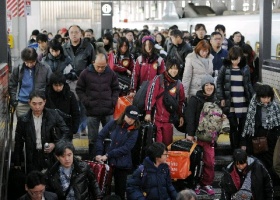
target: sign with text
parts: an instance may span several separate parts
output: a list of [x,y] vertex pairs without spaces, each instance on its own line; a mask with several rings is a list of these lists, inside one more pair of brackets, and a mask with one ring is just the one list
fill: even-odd
[[112,2],[101,2],[101,32],[102,30],[101,34],[103,37],[104,33],[105,33],[111,30],[112,28],[112,17],[113,13]]

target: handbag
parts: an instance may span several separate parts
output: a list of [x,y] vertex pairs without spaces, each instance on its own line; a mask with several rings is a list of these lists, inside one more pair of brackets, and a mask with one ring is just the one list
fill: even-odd
[[266,136],[261,136],[263,137],[257,137],[252,139],[253,153],[256,154],[262,153],[268,151],[268,147],[267,138]]
[[191,175],[190,166],[190,159],[191,155],[197,144],[198,143],[193,143],[192,148],[191,146],[190,152],[184,151],[168,151],[168,156],[166,162],[169,165],[170,169],[171,178],[174,179],[185,179],[189,176]]

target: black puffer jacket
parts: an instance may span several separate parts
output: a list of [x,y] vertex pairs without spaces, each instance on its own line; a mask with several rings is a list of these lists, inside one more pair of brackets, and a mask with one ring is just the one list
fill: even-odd
[[187,123],[187,128],[186,128],[188,136],[195,136],[195,133],[197,128],[199,124],[199,120],[201,111],[205,102],[215,102],[216,99],[214,93],[212,94],[214,95],[208,96],[204,95],[202,90],[198,90],[200,91],[197,91],[196,96],[192,96],[189,101],[185,115]]
[[[218,77],[217,80],[217,88],[216,93],[218,100],[225,100],[225,105],[224,110],[223,110],[225,114],[229,114],[231,103],[231,70],[232,68],[231,61],[227,59],[225,59],[223,63],[225,63],[224,64],[219,71]],[[246,101],[248,105],[254,93],[250,78],[250,70],[246,63],[245,59],[241,59],[240,63],[238,64],[240,68],[241,72],[243,76],[243,83],[245,95]]]
[[78,103],[76,98],[73,92],[70,91],[70,86],[66,83],[65,83],[62,91],[60,92],[56,92],[54,91],[52,86],[48,86],[46,89],[46,97],[47,99],[45,107],[53,109],[58,109],[63,112],[69,115],[71,115],[71,118],[64,118],[64,120],[66,124],[70,130],[70,134],[72,137],[72,135],[77,133],[80,121],[80,113]]
[[46,57],[44,57],[42,61],[43,63],[47,63],[51,68],[52,72],[58,72],[63,74],[64,69],[70,64],[71,64],[71,59],[69,57],[62,54],[58,55],[60,56],[55,57],[50,53],[48,53]]
[[[15,166],[21,166],[21,156],[24,144],[25,143],[26,156],[26,160],[27,172],[34,170],[43,170],[39,168],[43,166],[37,166],[33,163],[34,155],[33,155],[36,151],[36,134],[33,117],[31,108],[27,113],[19,117],[17,123],[15,134],[15,143],[14,152],[15,162]],[[45,108],[43,112],[42,124],[41,129],[41,136],[42,144],[49,143],[55,143],[62,138],[69,139],[69,130],[64,121],[55,110]],[[53,155],[51,152],[50,154],[46,155],[49,162],[51,162]],[[60,135],[54,133],[54,127],[60,130]]]
[[[72,183],[71,184],[73,188],[76,200],[90,200],[101,199],[102,197],[97,180],[93,172],[90,168],[88,164],[82,161],[75,158],[74,159],[73,163],[74,167],[73,170],[71,174],[71,179]],[[59,169],[60,163],[56,162],[53,166],[47,173],[47,190],[54,192],[58,195],[58,200],[65,200],[65,193],[62,188],[60,178]]]
[[[257,159],[253,157],[248,157],[247,162],[248,163],[247,170],[251,170],[251,189],[253,197],[254,200],[273,200],[273,187],[271,178],[268,172],[261,162]],[[220,185],[222,190],[221,199],[222,200],[230,200],[232,195],[236,193],[238,191],[237,190],[233,180],[238,179],[238,176],[234,176],[233,174],[234,168],[235,167],[233,163],[230,163],[225,170],[223,177],[221,179]]]
[[104,72],[98,73],[91,64],[87,69],[82,72],[78,80],[76,88],[77,95],[78,95],[80,100],[86,108],[87,116],[103,116],[112,115],[119,95],[120,90],[117,75],[107,66]]

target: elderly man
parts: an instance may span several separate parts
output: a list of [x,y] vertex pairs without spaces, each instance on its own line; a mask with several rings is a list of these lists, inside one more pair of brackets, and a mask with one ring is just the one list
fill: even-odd
[[109,68],[107,61],[108,61],[106,55],[101,53],[96,56],[95,64],[90,65],[81,73],[77,83],[76,91],[79,98],[85,107],[87,112],[87,116],[89,145],[89,155],[92,159],[95,153],[94,146],[97,139],[98,132],[100,123],[101,122],[103,127],[111,120],[118,97],[120,91],[119,86],[118,79],[115,73]]
[[[81,28],[77,25],[71,25],[68,30],[70,39],[68,42],[63,45],[63,49],[65,56],[70,58],[71,60],[71,64],[74,68],[66,75],[67,81],[69,85],[72,92],[76,95],[75,89],[76,87],[77,80],[81,72],[89,65],[94,61],[95,57],[95,51],[92,45],[89,41],[82,39],[82,35]],[[86,116],[85,112],[86,112],[82,104],[79,102],[81,120],[80,118],[80,126],[78,132],[84,134],[86,130]]]

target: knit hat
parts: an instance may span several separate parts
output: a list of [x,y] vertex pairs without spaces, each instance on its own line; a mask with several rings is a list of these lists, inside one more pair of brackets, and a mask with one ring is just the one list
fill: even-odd
[[155,41],[153,37],[149,35],[150,36],[144,36],[142,39],[142,44],[143,44],[148,40],[154,44],[155,44]]
[[138,119],[139,111],[137,107],[133,105],[129,105],[131,106],[126,107],[125,111],[125,115],[130,118],[136,120]]
[[201,79],[201,87],[203,88],[204,85],[208,83],[210,83],[214,85],[214,79],[211,75],[207,74]]

